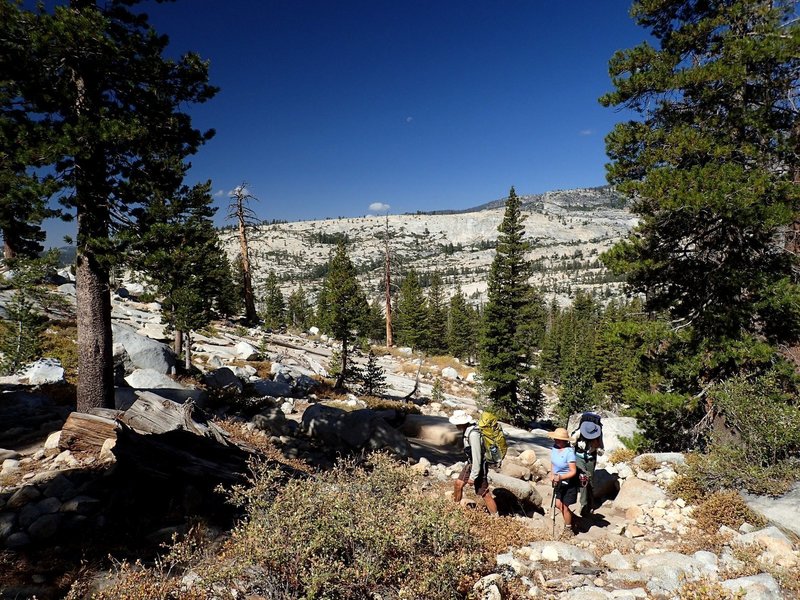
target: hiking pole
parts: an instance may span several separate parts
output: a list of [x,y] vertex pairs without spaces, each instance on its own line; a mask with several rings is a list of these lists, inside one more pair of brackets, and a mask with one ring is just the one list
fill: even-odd
[[551,500],[552,527],[552,535],[555,536],[555,507],[556,485],[554,480],[553,485],[553,490]]

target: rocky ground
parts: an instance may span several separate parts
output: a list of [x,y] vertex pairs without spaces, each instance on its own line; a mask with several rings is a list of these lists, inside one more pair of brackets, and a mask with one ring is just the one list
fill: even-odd
[[[459,433],[446,419],[455,409],[477,412],[473,367],[453,361],[431,360],[397,348],[380,356],[389,387],[381,400],[332,393],[321,381],[334,345],[323,336],[266,334],[222,323],[193,338],[195,378],[172,376],[175,359],[165,342],[156,304],[137,303],[124,288],[114,298],[115,358],[119,382],[114,419],[123,420],[146,391],[172,402],[192,401],[204,408],[233,439],[265,442],[289,465],[326,468],[339,454],[372,449],[386,450],[413,466],[429,493],[449,494],[462,464]],[[496,557],[497,571],[476,583],[475,596],[488,599],[503,598],[513,589],[530,597],[574,599],[637,598],[674,598],[685,585],[707,586],[717,581],[725,590],[743,590],[745,599],[790,598],[780,574],[797,570],[799,558],[797,540],[798,488],[782,499],[748,498],[750,505],[775,522],[763,528],[745,522],[737,531],[724,527],[714,534],[701,533],[695,520],[695,507],[665,492],[685,458],[680,454],[658,454],[612,464],[609,458],[636,429],[635,420],[608,415],[604,420],[606,454],[599,459],[596,492],[600,506],[575,537],[567,537],[559,515],[553,521],[549,506],[552,491],[547,482],[550,443],[546,429],[505,426],[510,448],[506,461],[490,476],[504,517],[539,533],[536,543],[510,548]],[[174,534],[183,535],[198,518],[222,534],[237,516],[212,495],[211,482],[198,479],[155,480],[126,461],[114,436],[81,443],[69,432],[71,389],[58,362],[46,359],[18,375],[0,380],[0,546],[0,598],[55,598],[82,568],[101,566],[108,554],[126,557],[145,555]],[[430,402],[432,384],[438,379],[444,382],[445,396]],[[419,373],[418,392],[407,402],[402,399],[414,390]],[[475,499],[467,497],[465,504],[475,506]]]

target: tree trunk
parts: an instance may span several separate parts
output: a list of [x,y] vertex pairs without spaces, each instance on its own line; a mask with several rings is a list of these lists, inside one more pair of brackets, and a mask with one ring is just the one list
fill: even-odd
[[181,355],[182,350],[182,340],[183,332],[177,329],[175,329],[174,336],[173,347],[176,357]]
[[[77,408],[79,412],[87,412],[92,408],[114,408],[113,359],[111,321],[111,306],[108,270],[98,262],[90,250],[79,246],[77,258],[77,268],[76,279],[78,362]],[[79,238],[91,236],[86,230],[87,214],[78,215]]]
[[345,381],[347,370],[347,341],[343,339],[342,343],[341,358],[341,371],[336,380],[335,385],[335,389],[343,389]]
[[386,341],[387,347],[393,347],[393,330],[392,323],[391,300],[391,270],[389,246],[388,214],[387,213],[386,221],[385,244],[385,308],[386,330]]
[[9,242],[9,236],[7,231],[3,231],[4,244],[4,248],[3,255],[5,260],[10,260],[16,257],[16,253],[13,248]]
[[237,215],[239,224],[240,251],[242,258],[243,281],[245,310],[245,318],[248,323],[253,323],[257,322],[257,316],[255,306],[250,259],[249,258],[249,248],[248,244],[246,226],[242,203],[240,201]]
[[185,334],[185,360],[184,364],[186,372],[190,372],[191,368],[191,340],[190,333],[188,330]]
[[[119,414],[113,411],[107,414],[91,414],[75,412],[71,413],[62,427],[59,443],[59,448],[73,451],[97,452],[101,449],[106,439],[116,439],[116,424],[115,417]],[[108,409],[94,409],[98,410],[110,410]]]

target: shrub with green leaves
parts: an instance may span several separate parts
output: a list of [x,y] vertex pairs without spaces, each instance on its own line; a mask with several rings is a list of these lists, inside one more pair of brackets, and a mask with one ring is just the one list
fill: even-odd
[[692,446],[693,438],[692,430],[702,415],[698,400],[681,394],[639,392],[631,395],[629,414],[637,419],[640,428],[644,431],[643,435],[635,438],[637,451],[650,451],[683,450]]
[[308,478],[291,480],[278,489],[276,472],[263,467],[256,467],[252,487],[235,489],[234,500],[246,507],[247,519],[234,533],[225,551],[226,563],[237,565],[235,573],[223,565],[202,575],[207,582],[236,578],[238,586],[250,584],[264,590],[280,590],[284,595],[274,597],[334,598],[351,599],[372,597],[376,594],[413,598],[462,598],[458,587],[460,580],[483,566],[484,557],[460,507],[442,498],[424,497],[414,490],[414,474],[380,455],[374,455],[366,465],[342,464],[330,471]]

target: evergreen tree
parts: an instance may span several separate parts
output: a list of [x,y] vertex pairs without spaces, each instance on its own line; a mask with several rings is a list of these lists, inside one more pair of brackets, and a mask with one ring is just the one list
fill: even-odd
[[375,300],[369,304],[367,313],[366,338],[377,343],[386,343],[386,323],[381,300]]
[[427,313],[426,317],[427,331],[427,351],[432,354],[442,354],[446,352],[447,348],[447,308],[444,296],[443,286],[441,274],[436,270],[431,277],[430,284],[427,295]]
[[32,115],[32,106],[22,95],[22,79],[37,67],[31,49],[33,43],[31,37],[35,31],[37,19],[32,13],[22,11],[16,2],[0,2],[0,74],[0,136],[0,230],[4,243],[3,257],[8,260],[18,256],[35,257],[42,251],[45,232],[40,228],[43,218],[54,216],[56,212],[47,208],[47,198],[56,190],[53,176],[38,176],[35,170],[53,160],[52,141],[47,139],[47,123]]
[[372,350],[370,350],[366,366],[363,371],[362,376],[362,385],[360,391],[361,395],[376,396],[380,395],[385,392],[386,388],[385,374],[384,369],[377,363],[377,358]]
[[507,200],[504,218],[498,229],[499,233],[496,254],[490,269],[488,285],[488,301],[484,310],[483,323],[479,345],[479,355],[481,376],[494,409],[504,417],[524,421],[525,417],[521,412],[519,385],[529,368],[529,346],[523,319],[529,312],[529,303],[533,295],[528,281],[531,271],[530,262],[525,258],[530,245],[524,239],[524,228],[520,202],[512,186]]
[[634,110],[640,118],[619,124],[607,138],[609,182],[633,199],[633,210],[641,220],[630,236],[607,253],[603,259],[617,273],[625,273],[630,290],[645,294],[649,311],[668,311],[677,323],[692,325],[700,340],[735,340],[755,333],[777,343],[796,340],[800,331],[800,292],[791,270],[797,263],[797,246],[790,238],[786,244],[775,243],[781,231],[795,229],[800,215],[800,167],[797,150],[800,139],[797,106],[797,83],[800,78],[800,29],[794,0],[733,0],[722,2],[659,2],[636,0],[631,12],[637,23],[648,29],[658,44],[645,43],[614,55],[609,66],[615,90],[601,98],[603,105]]
[[304,289],[301,285],[289,295],[287,310],[287,321],[290,327],[300,331],[305,331],[310,327],[311,309]]
[[475,342],[477,337],[475,316],[472,310],[468,305],[460,287],[458,287],[454,295],[450,298],[447,325],[447,346],[449,354],[462,360],[471,358],[475,352]]
[[75,0],[68,6],[56,6],[51,14],[42,7],[35,17],[27,13],[29,36],[16,40],[33,58],[30,69],[12,74],[19,93],[25,100],[27,109],[49,127],[47,137],[55,141],[58,152],[54,173],[63,186],[60,200],[76,215],[78,226],[77,239],[78,411],[100,406],[113,406],[113,374],[109,272],[121,250],[114,242],[114,233],[127,227],[132,218],[152,197],[168,197],[178,189],[188,166],[186,161],[211,135],[194,129],[184,107],[210,99],[217,90],[207,84],[207,66],[193,53],[176,60],[163,57],[169,38],[155,33],[146,16],[132,11],[138,0],[110,0],[99,5],[92,1]]
[[425,350],[428,346],[428,332],[426,303],[419,281],[418,275],[414,269],[410,269],[401,283],[394,322],[394,334],[396,343],[402,346],[408,346],[415,349]]
[[226,310],[227,294],[232,286],[229,265],[221,248],[212,219],[216,211],[210,191],[211,182],[190,187],[184,186],[170,197],[153,197],[146,208],[140,214],[131,247],[130,260],[134,267],[144,273],[147,279],[153,283],[162,299],[162,319],[175,333],[175,351],[180,354],[182,346],[182,336],[206,326],[215,315],[215,308]]
[[341,368],[335,384],[336,388],[342,389],[348,373],[348,345],[354,338],[355,331],[364,318],[363,312],[366,301],[356,277],[356,270],[348,255],[344,242],[340,240],[330,260],[328,269],[318,301],[318,317],[321,329],[341,342]]
[[273,271],[270,271],[265,283],[265,291],[262,315],[264,326],[270,329],[279,329],[286,325],[286,307],[283,295],[280,289],[277,277]]

